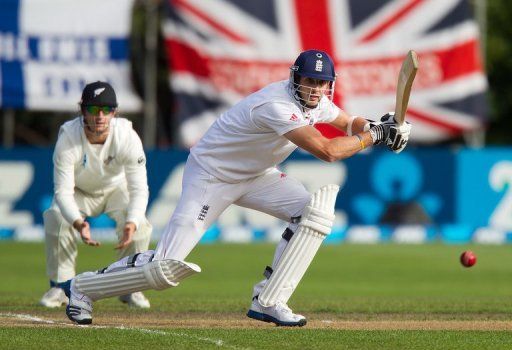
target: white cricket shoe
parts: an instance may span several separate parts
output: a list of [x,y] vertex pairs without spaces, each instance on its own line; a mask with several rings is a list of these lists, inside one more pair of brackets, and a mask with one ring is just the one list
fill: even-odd
[[247,314],[248,317],[258,320],[266,322],[270,322],[274,323],[279,326],[297,326],[302,327],[308,322],[304,316],[298,314],[294,314],[290,308],[286,304],[278,302],[275,306],[266,307],[262,306],[257,299],[258,298],[253,298],[251,306]]
[[150,308],[150,303],[148,299],[146,298],[142,292],[135,292],[135,293],[119,296],[119,300],[124,303],[126,303],[131,307],[146,309],[144,308]]
[[89,297],[82,293],[78,291],[75,287],[75,278],[72,278],[70,286],[70,292],[69,303],[66,309],[66,314],[70,320],[79,324],[92,324],[92,315],[93,305],[92,301]]
[[39,303],[41,305],[50,308],[56,308],[68,304],[68,299],[63,289],[56,287],[52,287],[44,294]]

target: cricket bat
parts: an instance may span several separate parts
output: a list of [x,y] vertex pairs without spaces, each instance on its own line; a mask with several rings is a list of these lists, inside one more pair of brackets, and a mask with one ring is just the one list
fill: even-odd
[[409,99],[413,82],[417,71],[419,66],[418,59],[417,55],[415,51],[410,50],[407,55],[402,64],[398,77],[398,81],[396,93],[395,112],[394,118],[398,125],[402,125],[404,123]]

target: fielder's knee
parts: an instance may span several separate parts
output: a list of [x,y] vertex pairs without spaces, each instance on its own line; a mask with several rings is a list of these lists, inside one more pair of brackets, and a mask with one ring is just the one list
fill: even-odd
[[43,213],[45,236],[46,267],[47,275],[51,281],[57,282],[61,282],[73,277],[75,274],[75,262],[77,254],[76,247],[75,238],[72,232],[72,228],[65,220],[59,211],[51,208]]
[[45,232],[45,236],[58,236],[63,228],[63,226],[70,226],[59,211],[54,209],[48,209],[43,212],[43,217]]

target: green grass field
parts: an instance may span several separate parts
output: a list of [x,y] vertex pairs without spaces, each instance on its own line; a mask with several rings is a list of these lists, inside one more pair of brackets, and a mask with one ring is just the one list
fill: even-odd
[[[204,272],[185,281],[177,289],[147,292],[153,307],[146,311],[130,309],[113,299],[98,301],[95,305],[93,327],[74,326],[67,320],[63,309],[48,310],[36,304],[48,287],[45,275],[44,244],[2,242],[0,260],[1,277],[0,290],[0,349],[39,349],[43,348],[76,349],[206,349],[452,349],[465,346],[477,349],[510,349],[512,344],[512,249],[508,246],[397,245],[393,244],[323,246],[289,304],[293,310],[308,316],[308,326],[293,329],[281,328],[248,319],[245,314],[250,303],[252,285],[260,279],[264,266],[270,262],[274,247],[266,244],[238,245],[199,245],[187,260],[201,265]],[[113,246],[105,245],[100,248],[80,247],[78,271],[93,270],[109,264],[114,258]],[[458,261],[459,254],[466,249],[472,249],[478,256],[478,263],[473,268],[463,268]]]

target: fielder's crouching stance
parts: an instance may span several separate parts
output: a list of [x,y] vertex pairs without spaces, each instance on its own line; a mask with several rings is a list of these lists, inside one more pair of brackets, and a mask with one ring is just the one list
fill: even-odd
[[[42,306],[54,308],[69,304],[63,286],[71,278],[75,276],[79,240],[90,246],[97,246],[101,244],[93,239],[87,218],[97,216],[104,213],[116,222],[118,258],[148,250],[152,228],[145,215],[149,195],[146,170],[146,159],[141,140],[128,120],[117,116],[118,110],[117,96],[112,86],[106,82],[97,81],[88,84],[84,87],[79,105],[81,115],[65,123],[61,127],[53,156],[54,170],[54,199],[51,206],[43,213],[45,233],[47,275],[50,281],[50,288],[39,301]],[[119,301],[138,308],[150,308],[150,302],[141,292],[120,295]]]
[[[92,323],[92,302],[99,299],[147,289],[161,289],[175,286],[185,278],[200,271],[198,266],[184,261],[206,231],[218,218],[227,207],[234,204],[266,213],[289,223],[276,249],[272,265],[265,269],[265,278],[254,286],[251,305],[247,317],[284,326],[302,326],[306,324],[306,317],[292,312],[287,303],[310,264],[325,236],[330,233],[334,217],[334,209],[338,186],[332,185],[324,186],[311,195],[300,182],[279,171],[277,167],[298,147],[325,161],[331,162],[349,157],[369,146],[382,143],[396,153],[406,148],[411,124],[396,125],[392,114],[385,115],[380,122],[370,122],[363,118],[350,116],[335,105],[332,100],[336,76],[331,58],[324,51],[308,50],[300,54],[291,68],[290,79],[273,83],[245,98],[220,116],[191,151],[184,170],[181,198],[155,250],[125,258],[96,273],[85,273],[70,281],[70,299],[66,314],[72,321],[83,324]],[[327,123],[347,133],[348,137],[325,138],[313,125],[320,122]]]

